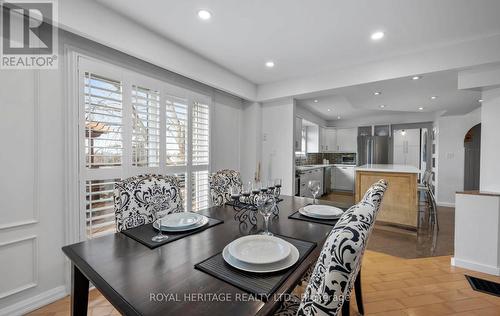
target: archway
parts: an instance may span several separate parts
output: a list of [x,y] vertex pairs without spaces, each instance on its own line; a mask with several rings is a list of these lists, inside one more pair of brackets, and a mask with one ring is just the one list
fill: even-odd
[[464,138],[464,190],[479,190],[480,172],[480,157],[481,135],[481,124],[477,124],[469,130],[466,134]]

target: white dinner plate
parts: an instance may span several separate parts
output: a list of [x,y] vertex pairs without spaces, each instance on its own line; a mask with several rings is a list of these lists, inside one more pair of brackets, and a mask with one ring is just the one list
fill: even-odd
[[284,259],[284,260],[269,264],[257,264],[259,265],[245,263],[238,260],[232,257],[228,250],[229,244],[225,247],[222,253],[223,259],[230,265],[237,269],[248,272],[257,273],[268,273],[280,271],[288,268],[294,265],[298,261],[299,257],[299,253],[298,249],[294,246],[290,244],[291,250],[290,255]]
[[308,205],[300,209],[299,208],[299,213],[305,216],[322,219],[334,219],[338,218],[343,214],[343,210],[339,208],[333,206],[325,205]]
[[183,228],[191,226],[198,224],[202,219],[203,221],[204,216],[191,212],[180,212],[178,213],[172,213],[165,216],[161,218],[161,226],[168,228]]
[[242,262],[255,265],[262,264],[269,264],[280,261],[289,256],[291,249],[291,244],[280,238],[272,236],[262,235],[248,235],[235,240],[228,245],[228,250],[232,257]]
[[[162,224],[161,229],[164,232],[180,232],[192,230],[200,228],[206,225],[209,221],[208,217],[204,216],[203,215],[204,218],[198,223],[194,225],[186,227],[172,228],[163,226]],[[153,226],[156,230],[160,228],[159,221],[162,221],[162,219],[158,219],[160,220],[156,220],[153,224]]]

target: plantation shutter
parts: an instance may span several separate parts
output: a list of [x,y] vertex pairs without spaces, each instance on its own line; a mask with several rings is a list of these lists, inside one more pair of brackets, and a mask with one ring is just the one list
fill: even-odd
[[192,161],[193,165],[208,165],[209,163],[209,106],[197,101],[193,103],[192,120]]
[[112,65],[85,58],[79,57],[78,82],[80,141],[80,215],[81,221],[80,232],[82,237],[92,238],[106,234],[115,232],[114,195],[115,183],[127,177],[145,173],[155,173],[177,176],[179,181],[185,209],[195,211],[209,207],[209,190],[208,179],[209,169],[210,107],[211,101],[210,97]]
[[133,85],[132,90],[132,165],[142,167],[158,167],[160,162],[160,92]]
[[123,152],[123,141],[122,128],[123,124],[122,105],[122,86],[121,82],[107,78],[102,77],[92,73],[87,72],[84,79],[85,125],[85,148],[86,166],[91,169],[117,167],[122,166]]
[[187,164],[187,146],[188,118],[188,103],[187,99],[179,97],[168,95],[165,102],[166,108],[165,115],[166,113],[166,166],[178,166]]

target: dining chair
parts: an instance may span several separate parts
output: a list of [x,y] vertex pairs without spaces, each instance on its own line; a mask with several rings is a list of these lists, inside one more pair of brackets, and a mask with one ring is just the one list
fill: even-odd
[[230,189],[233,186],[238,186],[241,190],[242,184],[240,173],[237,171],[229,169],[222,169],[211,175],[209,179],[210,188],[210,192],[212,200],[212,204],[216,206],[221,206],[231,200]]
[[150,174],[146,174],[131,177],[116,183],[114,191],[115,218],[117,231],[121,231],[154,222],[157,217],[162,217],[168,214],[183,211],[183,203],[178,179],[174,176],[170,176]]
[[330,315],[337,316],[342,309],[342,316],[349,316],[349,296],[354,286],[359,313],[364,315],[364,309],[362,301],[361,280],[361,266],[362,258],[385,192],[387,185],[386,180],[380,180],[369,188],[360,202],[353,206],[344,213],[330,233],[326,240],[316,264],[313,269],[302,299],[296,296],[292,296],[283,303],[275,315],[284,316],[298,315],[303,316]]

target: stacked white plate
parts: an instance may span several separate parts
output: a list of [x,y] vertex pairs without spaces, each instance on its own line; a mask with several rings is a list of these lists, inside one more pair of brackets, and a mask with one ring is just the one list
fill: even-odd
[[343,210],[339,208],[333,206],[325,205],[308,205],[299,209],[299,213],[305,216],[314,218],[319,219],[337,219],[343,214]]
[[180,232],[192,230],[199,228],[207,224],[209,221],[208,217],[196,213],[190,212],[182,212],[178,213],[172,213],[165,216],[157,220],[153,224],[154,229],[160,229],[165,232]]
[[222,254],[225,261],[230,265],[238,269],[249,272],[260,273],[266,273],[279,271],[288,268],[297,262],[299,258],[299,253],[297,247],[282,239],[274,236],[260,235],[250,235],[236,239],[225,247]]

